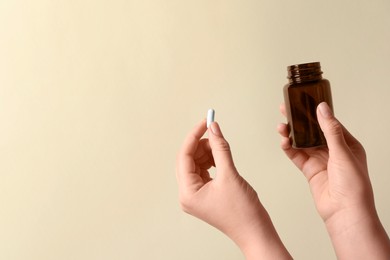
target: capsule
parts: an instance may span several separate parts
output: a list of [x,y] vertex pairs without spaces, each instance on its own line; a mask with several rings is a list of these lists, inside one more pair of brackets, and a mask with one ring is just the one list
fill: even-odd
[[209,128],[209,127],[214,120],[215,113],[214,109],[209,109],[207,115],[207,128]]

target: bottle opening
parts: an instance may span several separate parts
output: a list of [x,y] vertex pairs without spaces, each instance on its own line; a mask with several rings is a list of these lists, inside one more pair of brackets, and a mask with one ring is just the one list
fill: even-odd
[[322,79],[322,74],[320,62],[312,62],[310,63],[299,64],[288,66],[287,68],[288,74],[287,78],[288,78],[290,83],[301,83],[319,80]]

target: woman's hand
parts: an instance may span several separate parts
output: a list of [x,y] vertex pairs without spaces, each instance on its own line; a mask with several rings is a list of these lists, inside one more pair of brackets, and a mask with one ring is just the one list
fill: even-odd
[[[189,134],[185,140],[181,150],[178,155],[176,172],[179,188],[180,203],[184,211],[210,224],[226,234],[238,245],[248,259],[292,259],[280,240],[266,211],[260,202],[256,192],[239,174],[235,167],[229,145],[223,136],[218,123],[212,123],[208,131],[208,139],[202,137],[207,130],[205,120],[202,120]],[[212,179],[208,171],[211,166],[216,166],[216,176]]]
[[[376,212],[373,193],[368,173],[366,155],[363,147],[334,116],[329,107],[326,103],[321,103],[317,109],[317,118],[327,141],[328,147],[301,149],[293,149],[290,143],[288,127],[286,124],[279,124],[278,131],[282,137],[281,146],[288,158],[302,171],[308,182],[319,214],[325,223],[339,259],[390,259],[390,244],[386,233],[381,224]],[[285,108],[283,104],[280,111],[285,115]]]

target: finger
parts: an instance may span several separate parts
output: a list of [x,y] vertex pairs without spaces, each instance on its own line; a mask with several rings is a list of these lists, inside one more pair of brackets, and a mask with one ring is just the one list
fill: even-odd
[[209,140],[205,138],[206,139],[201,139],[198,144],[197,150],[195,152],[194,157],[195,161],[201,160],[199,159],[201,158],[211,156],[211,148],[209,144]]
[[207,121],[203,120],[196,125],[193,129],[187,136],[178,155],[177,160],[176,176],[180,186],[184,186],[188,189],[194,190],[199,189],[199,182],[202,180],[196,170],[196,166],[195,164],[194,157],[198,147],[199,141],[206,131],[206,122]]
[[[207,169],[213,166],[215,166],[214,159],[212,154],[210,151],[210,154],[206,155],[203,156],[198,159],[195,160],[195,164],[200,166],[205,169]],[[209,167],[205,168],[206,164]]]
[[212,153],[210,145],[208,139],[201,139],[198,144],[197,150],[196,151],[194,157],[195,164],[201,166],[203,170],[204,169],[207,169],[214,165],[214,162]]
[[305,152],[301,150],[295,149],[291,146],[291,142],[289,137],[288,126],[285,124],[279,124],[277,128],[277,129],[279,133],[282,137],[280,146],[290,160],[296,165],[298,169],[303,170],[303,166],[305,162],[309,159],[309,157]]
[[338,157],[343,156],[350,156],[350,151],[344,135],[345,132],[350,140],[352,137],[346,130],[342,125],[334,116],[332,111],[327,103],[323,102],[318,105],[317,110],[317,117],[321,128],[325,136],[329,150],[329,153],[337,155]]
[[193,129],[187,136],[182,146],[181,152],[179,153],[194,156],[198,146],[198,144],[200,140],[206,131],[207,129],[206,124],[206,120],[204,119],[196,125]]
[[291,141],[289,136],[288,125],[284,124],[285,123],[280,123],[277,128],[278,133],[280,134],[282,138],[281,141],[281,147],[284,151],[285,150],[291,147]]
[[283,123],[281,123],[277,126],[277,130],[279,134],[283,137],[289,137],[289,134],[288,125]]
[[208,155],[204,154],[203,156],[198,158],[194,160],[197,165],[201,165],[209,162],[212,161],[212,155],[210,151],[210,155]]
[[208,160],[202,163],[198,164],[197,164],[201,170],[207,170],[214,166],[214,161],[212,160]]
[[210,176],[209,172],[206,170],[201,170],[200,172],[200,176],[202,179],[204,183],[206,183],[212,180],[212,178]]
[[287,117],[286,106],[284,102],[280,104],[279,109],[281,113],[284,117]]
[[209,141],[212,152],[214,159],[215,165],[217,169],[217,174],[219,172],[223,172],[225,176],[230,176],[238,174],[234,164],[229,144],[225,139],[222,133],[218,123],[214,122],[209,126]]

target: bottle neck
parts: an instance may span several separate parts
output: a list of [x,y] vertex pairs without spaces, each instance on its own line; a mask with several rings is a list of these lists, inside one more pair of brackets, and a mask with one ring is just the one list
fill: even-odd
[[320,80],[322,79],[322,73],[321,69],[320,62],[312,62],[314,63],[309,63],[293,65],[287,67],[288,72],[288,76],[287,77],[289,81],[290,84],[295,83],[303,83]]

